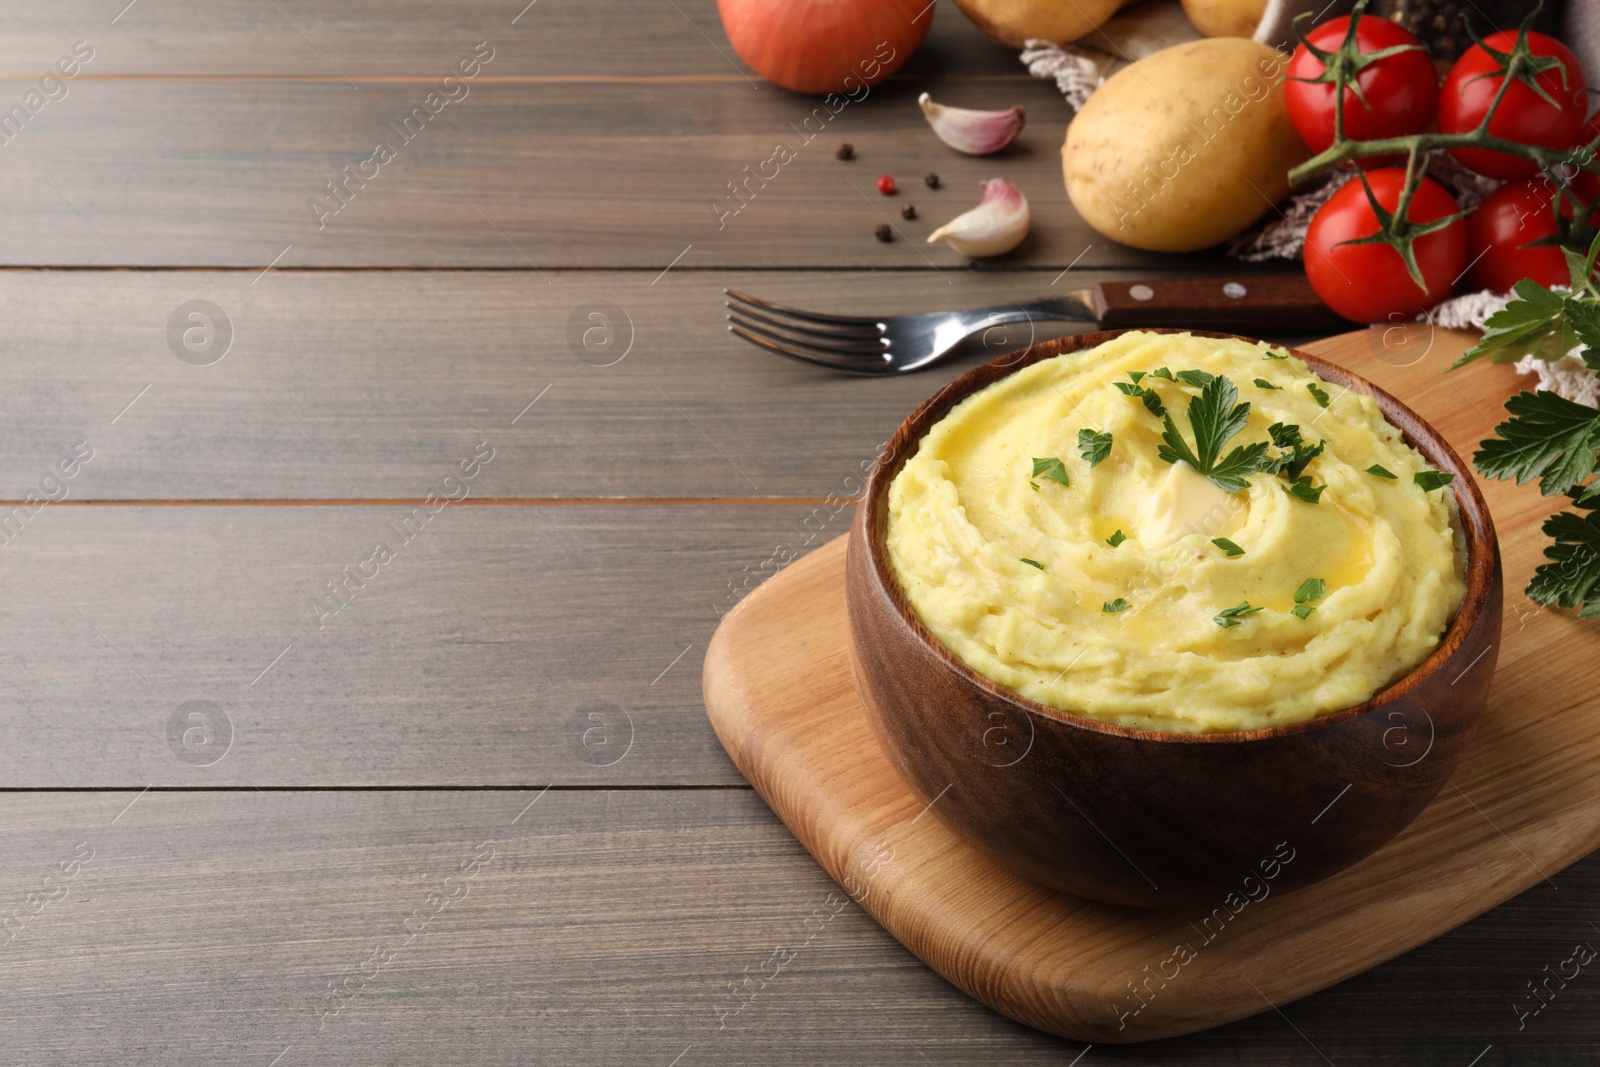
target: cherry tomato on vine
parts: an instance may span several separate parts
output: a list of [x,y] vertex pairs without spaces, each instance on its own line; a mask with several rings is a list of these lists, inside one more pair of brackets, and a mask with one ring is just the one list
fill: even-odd
[[[1344,185],[1316,212],[1305,237],[1304,265],[1309,281],[1320,298],[1335,312],[1354,321],[1374,323],[1413,317],[1445,299],[1466,264],[1467,229],[1462,219],[1413,240],[1413,252],[1427,286],[1425,291],[1414,283],[1399,252],[1388,244],[1350,244],[1345,242],[1374,235],[1381,228],[1359,178]],[[1431,179],[1423,178],[1406,214],[1409,221],[1421,225],[1458,212],[1460,206],[1444,188]],[[1395,211],[1405,182],[1404,168],[1382,168],[1365,174],[1380,205],[1387,211]]]
[[[1586,80],[1576,56],[1564,45],[1543,33],[1527,33],[1528,53],[1535,57],[1555,58],[1562,65],[1533,75],[1533,80],[1557,103],[1553,105],[1520,80],[1510,86],[1488,128],[1492,135],[1525,144],[1565,151],[1575,143],[1587,113]],[[1488,36],[1462,54],[1445,78],[1438,106],[1438,127],[1441,133],[1466,133],[1478,128],[1502,84],[1501,63],[1484,47],[1509,54],[1517,46],[1517,31],[1502,31]],[[1541,169],[1533,160],[1485,149],[1463,148],[1451,152],[1465,167],[1487,177],[1503,179],[1531,177]]]
[[[1505,293],[1525,277],[1549,287],[1570,285],[1570,273],[1559,244],[1545,244],[1529,247],[1532,242],[1553,238],[1560,232],[1551,206],[1557,186],[1543,176],[1505,184],[1489,194],[1467,219],[1469,255],[1468,289]],[[1571,218],[1571,203],[1563,203],[1562,215]]]
[[[1355,37],[1360,52],[1365,55],[1396,47],[1415,45],[1414,49],[1366,63],[1355,76],[1354,87],[1346,86],[1344,101],[1344,133],[1348,140],[1375,140],[1424,132],[1433,120],[1438,96],[1438,80],[1428,54],[1412,34],[1389,20],[1370,15],[1360,18]],[[1325,62],[1301,43],[1288,63],[1285,97],[1289,117],[1301,139],[1313,153],[1319,153],[1333,144],[1335,121],[1334,84],[1294,79],[1313,79],[1325,73]],[[1336,52],[1346,38],[1350,17],[1331,19],[1310,31],[1309,43],[1326,52]],[[1364,166],[1381,165],[1379,159],[1362,160]],[[1365,102],[1355,93],[1358,86]]]
[[[1570,186],[1581,202],[1593,205],[1600,199],[1600,172],[1580,170],[1570,176]],[[1600,112],[1596,112],[1584,125],[1574,141],[1574,146],[1589,146],[1600,137]],[[1596,153],[1589,153],[1589,160],[1597,158]]]

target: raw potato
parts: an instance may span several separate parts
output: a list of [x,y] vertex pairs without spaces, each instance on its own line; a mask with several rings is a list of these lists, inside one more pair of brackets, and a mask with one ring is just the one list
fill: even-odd
[[1240,38],[1211,38],[1164,49],[1119,71],[1094,93],[1069,126],[1062,154],[1067,192],[1079,213],[1097,232],[1126,245],[1155,251],[1182,252],[1209,247],[1246,229],[1289,191],[1287,172],[1307,156],[1287,117],[1281,83],[1288,57],[1263,44]]
[[993,40],[1021,49],[1027,39],[1042,39],[1061,44],[1073,41],[1092,31],[1133,0],[956,0],[957,5],[978,28]]
[[1181,0],[1184,11],[1197,30],[1209,37],[1251,37],[1259,25],[1267,7],[1267,0]]

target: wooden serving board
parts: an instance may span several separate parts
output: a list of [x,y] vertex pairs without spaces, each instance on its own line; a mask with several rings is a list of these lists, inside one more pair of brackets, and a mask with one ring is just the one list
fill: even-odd
[[[1007,1016],[1052,1033],[1093,1042],[1134,1042],[1188,1033],[1265,1011],[1366,970],[1456,927],[1600,847],[1600,697],[1591,671],[1600,658],[1600,624],[1537,606],[1521,594],[1544,544],[1537,525],[1554,506],[1534,488],[1483,480],[1504,552],[1507,611],[1494,692],[1477,739],[1451,784],[1410,828],[1373,856],[1327,881],[1291,894],[1273,893],[1232,913],[1149,912],[1087,902],[1023,881],[966,846],[923,810],[885,760],[862,714],[846,652],[843,537],[816,551],[761,586],[724,619],[706,655],[703,689],[711,722],[739,769],[826,870],[897,939],[958,987]],[[1523,382],[1508,368],[1480,365],[1443,375],[1473,336],[1419,328],[1349,333],[1308,347],[1395,393],[1442,431],[1465,458],[1500,418],[1504,398]]]

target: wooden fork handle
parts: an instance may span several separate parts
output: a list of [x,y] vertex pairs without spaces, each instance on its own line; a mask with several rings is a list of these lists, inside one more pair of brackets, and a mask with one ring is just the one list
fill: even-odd
[[1262,275],[1099,283],[1092,292],[1099,324],[1105,328],[1164,327],[1228,330],[1255,335],[1266,333],[1308,334],[1346,331],[1353,325],[1323,304],[1302,274]]

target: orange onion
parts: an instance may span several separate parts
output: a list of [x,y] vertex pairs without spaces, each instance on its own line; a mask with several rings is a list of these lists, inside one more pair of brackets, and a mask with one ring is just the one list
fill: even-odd
[[817,94],[838,93],[852,95],[887,78],[907,60],[923,40],[932,22],[934,5],[927,0],[718,0],[718,9],[727,36],[740,57],[762,77],[792,91]]

